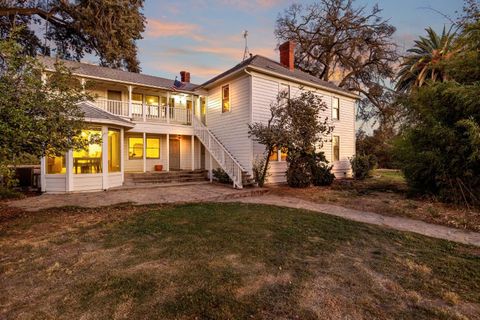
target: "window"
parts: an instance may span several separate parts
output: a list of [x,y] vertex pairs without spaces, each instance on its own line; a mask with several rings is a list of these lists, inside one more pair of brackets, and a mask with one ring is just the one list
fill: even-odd
[[120,91],[108,90],[107,93],[107,99],[110,100],[118,101],[122,101],[122,92]]
[[143,94],[137,93],[132,93],[132,100],[134,103],[138,103],[142,104],[143,102]]
[[65,156],[60,156],[46,157],[46,163],[47,167],[46,170],[47,174],[65,174],[66,172],[66,167]]
[[160,139],[158,138],[147,138],[146,140],[147,144],[146,151],[146,158],[151,159],[159,159],[160,157]]
[[113,129],[109,129],[108,132],[108,172],[121,172],[121,149],[120,144],[121,146],[120,130]]
[[93,142],[86,146],[85,149],[77,150],[73,150],[73,159],[74,173],[79,174],[102,173],[102,141],[101,143],[102,132],[100,128],[97,129],[83,130],[81,136],[86,139]]
[[339,161],[340,157],[340,137],[338,136],[333,136],[333,161]]
[[269,160],[272,161],[278,161],[278,150],[275,146],[274,148],[269,156]]
[[145,100],[146,98],[146,104],[149,105],[158,106],[159,104],[159,96],[146,95]]
[[287,149],[285,148],[281,148],[280,151],[280,161],[286,161],[287,157]]
[[129,139],[128,137],[129,155],[129,159],[143,159],[143,138],[138,138],[130,137]]
[[339,120],[340,112],[340,103],[339,98],[334,98],[336,97],[332,98],[332,119],[335,120]]
[[222,113],[229,112],[230,112],[231,108],[230,104],[229,91],[229,85],[226,85],[222,87]]

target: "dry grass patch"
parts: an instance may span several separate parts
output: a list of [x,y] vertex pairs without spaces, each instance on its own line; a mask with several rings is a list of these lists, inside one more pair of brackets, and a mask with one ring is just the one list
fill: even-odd
[[407,186],[400,172],[393,170],[376,170],[374,177],[364,181],[346,180],[338,180],[330,187],[313,187],[302,189],[294,189],[283,186],[272,188],[272,193],[282,196],[291,196],[314,202],[335,204],[358,210],[374,212],[385,215],[406,217],[446,226],[480,232],[480,211],[476,209],[469,209],[442,203],[426,198],[408,198],[407,193]]
[[339,318],[360,319],[382,318],[427,319],[433,318],[448,319],[474,318],[480,316],[480,249],[384,229],[307,211],[270,206],[224,203],[157,207],[142,207],[124,206],[96,209],[65,208],[21,215],[0,223],[0,313],[1,319],[146,319],[335,319]]

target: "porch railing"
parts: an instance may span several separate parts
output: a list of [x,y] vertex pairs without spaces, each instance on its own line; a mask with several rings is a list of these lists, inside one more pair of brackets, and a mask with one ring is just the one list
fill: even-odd
[[128,116],[128,110],[129,106],[128,102],[112,100],[104,99],[98,99],[93,103],[99,108],[106,111],[116,115],[124,116]]
[[177,108],[166,106],[151,105],[133,102],[131,104],[131,112],[129,115],[129,103],[124,101],[119,101],[103,99],[97,99],[94,103],[99,108],[116,115],[128,117],[130,114],[133,119],[139,121],[154,121],[177,124],[192,125],[192,110],[184,108]]
[[192,122],[195,136],[198,138],[220,166],[228,175],[233,182],[233,186],[240,189],[243,188],[243,173],[247,171],[242,167],[234,157],[206,126],[198,119],[194,115]]

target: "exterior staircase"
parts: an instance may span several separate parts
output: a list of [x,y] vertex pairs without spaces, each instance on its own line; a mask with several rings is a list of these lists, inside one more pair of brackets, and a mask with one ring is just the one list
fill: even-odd
[[220,166],[228,175],[233,182],[233,187],[236,188],[241,189],[246,186],[250,186],[255,185],[255,181],[248,172],[248,171],[243,168],[235,158],[219,140],[197,117],[193,116],[192,123],[195,135],[201,142]]
[[125,173],[124,180],[124,186],[133,186],[146,185],[168,183],[179,183],[202,182],[207,182],[207,171],[203,170],[195,170],[193,171],[180,171],[158,172],[132,173]]

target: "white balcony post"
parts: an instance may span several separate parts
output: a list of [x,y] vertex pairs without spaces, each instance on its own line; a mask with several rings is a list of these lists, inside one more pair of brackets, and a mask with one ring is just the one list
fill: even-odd
[[131,118],[132,116],[132,96],[133,86],[129,85],[128,88],[128,117]]
[[145,95],[143,95],[142,104],[142,114],[143,122],[147,121],[146,120],[146,106]]
[[169,156],[170,152],[169,151],[169,146],[170,136],[168,133],[166,136],[166,159],[165,164],[166,170],[168,173],[169,169]]
[[143,132],[143,172],[146,172],[146,132]]
[[[167,92],[167,97],[166,114],[166,119],[167,123],[170,123],[170,94],[171,93]],[[169,143],[170,142],[166,143],[169,144]]]
[[191,137],[191,163],[192,171],[195,170],[195,137],[193,134]]

